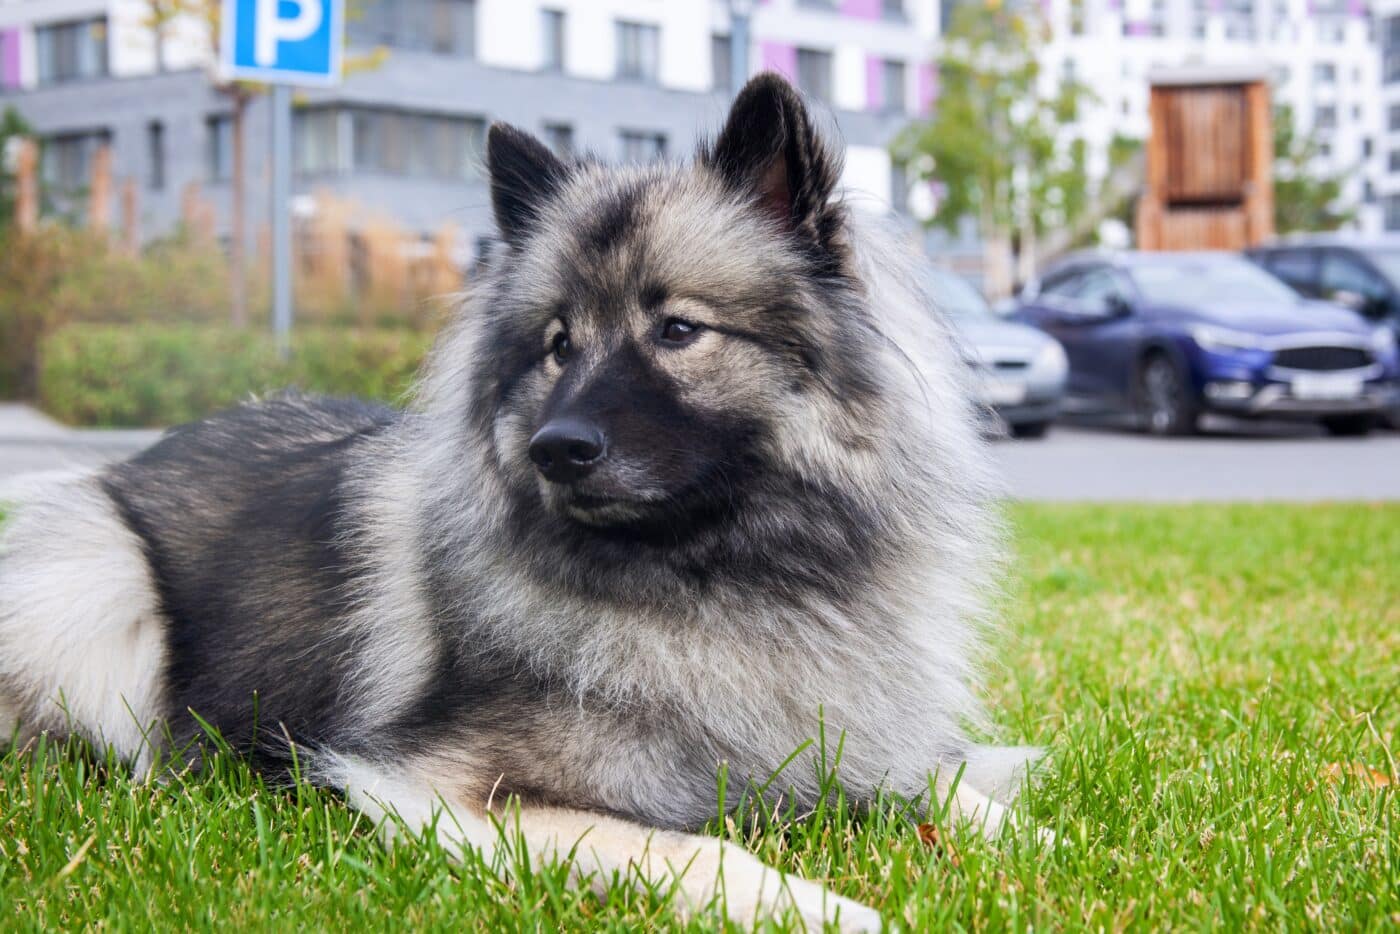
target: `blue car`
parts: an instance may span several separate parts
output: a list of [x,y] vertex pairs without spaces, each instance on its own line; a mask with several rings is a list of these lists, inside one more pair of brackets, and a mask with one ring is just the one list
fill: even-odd
[[1393,406],[1400,390],[1400,365],[1394,332],[1339,306],[1303,298],[1287,285],[1235,253],[1085,253],[1058,263],[1023,291],[1013,318],[1055,336],[1067,352],[1070,368],[1066,410],[1130,413],[1153,434],[1180,435],[1195,432],[1202,413],[1213,412],[1246,417],[1278,417],[1317,420],[1333,435],[1360,435],[1369,432],[1377,414]]

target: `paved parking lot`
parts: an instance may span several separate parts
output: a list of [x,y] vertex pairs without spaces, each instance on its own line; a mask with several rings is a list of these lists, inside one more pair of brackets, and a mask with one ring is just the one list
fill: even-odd
[[[1156,439],[1117,428],[1061,425],[1042,441],[1000,441],[993,447],[1010,495],[1027,500],[1180,501],[1205,500],[1400,500],[1400,432],[1384,431],[1362,439],[1331,439],[1310,428],[1287,425],[1215,425],[1203,436],[1181,439]],[[158,432],[134,431],[77,432],[57,425],[23,407],[0,405],[0,479],[29,471],[94,466],[132,453],[154,441]]]
[[1032,500],[1175,501],[1239,501],[1400,500],[1400,432],[1382,431],[1365,438],[1333,439],[1311,428],[1291,425],[1212,425],[1198,437],[1162,439],[1115,428],[1058,424],[1044,441],[1000,442],[994,450],[1012,496]]

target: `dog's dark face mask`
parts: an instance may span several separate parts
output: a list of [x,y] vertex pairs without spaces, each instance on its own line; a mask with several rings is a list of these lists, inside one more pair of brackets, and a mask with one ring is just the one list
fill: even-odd
[[496,360],[491,427],[499,461],[516,490],[530,490],[549,512],[596,529],[652,528],[679,536],[689,525],[715,521],[737,505],[756,479],[773,475],[782,432],[799,431],[792,395],[821,383],[819,360],[840,351],[820,307],[822,293],[841,287],[840,214],[828,204],[837,169],[818,144],[800,99],[781,79],[764,75],[741,93],[718,140],[693,165],[611,169],[588,163],[565,165],[534,138],[507,126],[492,126],[488,146],[494,210],[505,245],[493,282],[500,299],[491,311]]

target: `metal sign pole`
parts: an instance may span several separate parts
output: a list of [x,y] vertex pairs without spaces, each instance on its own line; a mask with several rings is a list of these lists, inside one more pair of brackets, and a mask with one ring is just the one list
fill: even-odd
[[273,286],[273,326],[278,352],[284,357],[289,353],[293,311],[292,303],[291,234],[291,88],[281,83],[273,85],[271,94],[272,124],[271,207]]

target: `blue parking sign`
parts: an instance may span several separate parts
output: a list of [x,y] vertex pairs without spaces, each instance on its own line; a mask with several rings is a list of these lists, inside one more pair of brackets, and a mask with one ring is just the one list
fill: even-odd
[[344,0],[222,0],[220,71],[225,78],[289,84],[334,84],[340,81],[343,43]]

